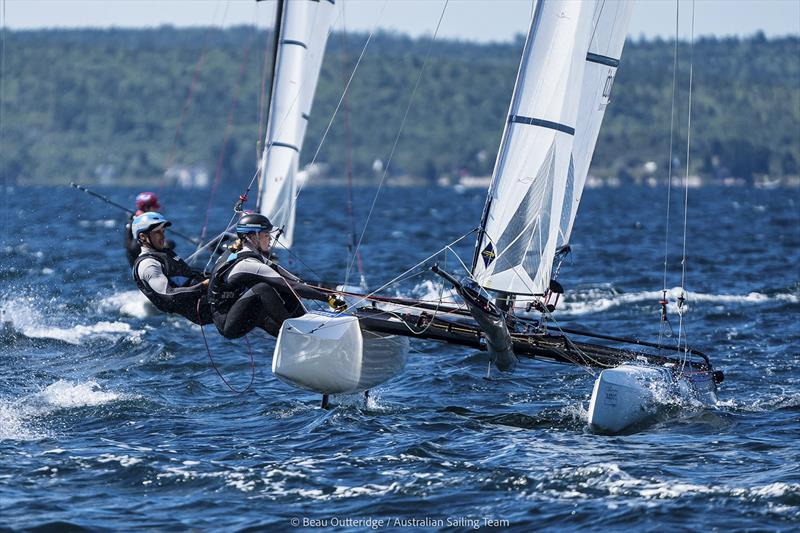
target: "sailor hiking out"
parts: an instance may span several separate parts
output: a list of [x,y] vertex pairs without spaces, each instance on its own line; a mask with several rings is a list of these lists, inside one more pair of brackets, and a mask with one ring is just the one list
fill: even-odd
[[211,305],[213,320],[220,333],[227,338],[239,338],[257,326],[276,338],[285,319],[302,316],[306,311],[299,298],[304,298],[326,302],[333,308],[340,310],[345,307],[344,300],[321,291],[304,283],[296,276],[269,260],[273,226],[265,216],[258,214],[245,214],[236,225],[237,240],[230,248],[232,253],[218,262],[212,271],[208,297]]
[[132,237],[141,245],[141,252],[134,262],[132,270],[134,279],[140,291],[161,311],[178,314],[197,324],[211,324],[211,313],[206,296],[208,283],[201,272],[195,271],[184,261],[175,254],[173,250],[166,247],[165,228],[172,224],[158,212],[146,212],[134,218],[131,224]]

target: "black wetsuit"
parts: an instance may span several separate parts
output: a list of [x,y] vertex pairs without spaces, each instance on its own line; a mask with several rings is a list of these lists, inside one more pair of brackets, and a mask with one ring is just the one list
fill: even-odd
[[170,249],[158,252],[146,247],[135,261],[133,267],[133,276],[138,288],[158,309],[164,312],[178,314],[197,324],[208,324],[212,323],[211,309],[206,296],[206,287],[202,284],[203,278],[202,274],[193,270]]
[[212,273],[209,291],[213,320],[219,331],[225,338],[239,338],[256,327],[263,329],[273,336],[277,336],[284,321],[289,318],[301,316],[306,311],[297,296],[328,302],[326,294],[305,284],[298,278],[284,269],[268,261],[259,253],[246,247],[243,251],[231,254],[217,263]]

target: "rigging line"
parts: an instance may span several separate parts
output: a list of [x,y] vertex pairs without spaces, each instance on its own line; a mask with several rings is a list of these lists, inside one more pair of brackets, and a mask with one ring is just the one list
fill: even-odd
[[591,48],[592,43],[594,40],[597,28],[599,27],[599,23],[602,16],[603,9],[604,9],[606,4],[606,0],[603,0],[598,13],[597,21],[593,28],[592,33],[589,40],[589,48]]
[[453,253],[460,264],[467,273],[468,277],[472,279],[473,279],[471,273],[470,269],[468,268],[455,250],[453,250],[449,245],[444,248],[448,250]]
[[[693,59],[694,37],[695,11],[695,1],[692,0],[692,8],[690,42],[689,77],[688,98],[687,134],[686,157],[686,167],[684,187],[684,204],[683,237],[681,269],[681,293],[679,303],[679,307],[685,299],[686,249],[688,218],[688,202],[690,159],[691,133],[692,105],[693,83]],[[684,346],[688,351],[688,345],[685,328],[683,322],[683,313],[679,313],[679,321],[678,344],[680,348],[681,336],[683,336]]]
[[[380,181],[371,206],[365,221],[362,231],[355,249],[357,253],[363,241],[364,236],[381,190],[387,176],[395,152],[405,124],[419,86],[434,43],[437,37],[449,0],[445,0],[434,32],[427,49],[425,57],[421,66],[397,133],[388,158]],[[349,266],[347,272],[348,277],[353,265],[355,257]]]
[[[428,323],[419,331],[414,330],[409,323],[396,313],[390,310],[386,310],[385,313],[399,319],[408,330],[415,335],[419,335],[423,334],[433,325],[434,321],[438,314],[444,292],[444,283],[441,283],[439,295],[436,306]],[[445,248],[445,271],[447,268],[447,256],[446,251],[449,247],[449,246]],[[416,306],[410,306],[413,310]]]
[[295,253],[289,248],[284,245],[279,239],[275,239],[275,244],[277,244],[293,258],[303,265],[312,275],[321,280],[325,278],[318,273],[304,261],[299,255]]
[[546,313],[551,322],[552,322],[561,333],[566,342],[579,354],[583,361],[580,361],[567,355],[564,356],[594,377],[598,374],[585,362],[593,363],[599,367],[604,366],[597,360],[589,356],[585,353],[569,338],[551,312],[547,311]]
[[[215,248],[212,252],[212,258],[219,248],[220,243],[222,239],[235,225],[229,225],[225,230],[213,237],[206,243],[201,245],[189,256],[184,260],[188,263],[191,264],[197,257],[202,251],[209,249],[210,246],[215,245]],[[207,263],[206,268],[209,267]]]
[[219,184],[221,180],[222,168],[227,150],[227,146],[232,132],[235,115],[238,104],[242,83],[250,52],[255,37],[254,33],[254,37],[249,40],[244,51],[230,108],[222,145],[216,167],[214,180],[210,194],[205,214],[204,222],[199,240],[204,240],[206,236],[210,213]]
[[[366,284],[364,270],[360,252],[354,250],[356,229],[353,205],[352,164],[352,139],[349,121],[349,108],[346,89],[343,96],[343,116],[345,133],[347,176],[347,208],[349,228],[348,243],[348,253],[355,253],[360,280],[360,286],[366,288]],[[341,42],[342,53],[341,54],[341,67],[342,79],[346,84],[347,72],[347,35],[345,13],[345,5],[342,3],[342,12],[341,19],[342,23]],[[349,283],[349,271],[345,276],[344,284],[346,287]]]
[[[234,210],[234,213],[229,220],[223,233],[230,231],[231,228],[235,226],[234,221],[240,212],[237,208],[240,208],[242,203],[247,199],[247,195],[256,179],[260,174],[260,168],[258,168],[251,179],[245,192],[240,198],[239,202],[240,202]],[[216,245],[205,266],[206,271],[211,262],[214,255],[219,249],[220,245],[221,247],[222,239],[216,240]],[[192,256],[193,257],[201,250],[200,245]],[[213,240],[209,241],[213,243]]]
[[[478,230],[475,228],[438,250],[393,279],[383,285],[365,296],[369,297],[372,296],[394,283],[405,275],[434,257],[449,247],[459,242],[468,236]],[[367,298],[362,298],[362,301]]]
[[[162,177],[162,184],[166,174],[172,166],[174,161],[177,145],[186,116],[193,100],[194,94],[205,60],[212,30],[222,29],[225,23],[229,2],[225,6],[222,18],[218,28],[214,26],[210,27],[205,33],[205,37],[201,51],[195,66],[193,77],[178,121],[166,162],[163,176]],[[212,17],[212,21],[216,19],[220,3],[217,3]]]
[[[675,41],[673,59],[673,75],[671,105],[670,122],[670,136],[668,160],[668,173],[665,230],[664,253],[662,295],[662,300],[666,300],[668,264],[669,236],[671,201],[671,196],[672,174],[675,113],[679,44],[679,9],[680,1],[676,0]],[[658,343],[660,346],[664,330],[663,319],[659,331]]]
[[[371,31],[368,36],[361,50],[360,54],[346,85],[344,90],[337,104],[309,165],[315,163],[334,121],[357,71],[374,34],[381,19],[388,0],[385,0]],[[295,196],[296,201],[305,184],[305,182],[299,186]]]
[[[448,246],[452,246],[477,231],[476,227],[454,241],[446,245],[397,276],[368,294],[364,295],[358,300],[348,307],[354,308],[387,287],[388,287],[400,280],[407,274],[413,271],[420,266],[445,250]],[[316,328],[319,329],[326,326],[327,321]]]
[[219,369],[212,356],[202,323],[200,309],[201,301],[198,301],[196,309],[200,329],[204,342],[209,360],[215,371],[231,392],[238,394],[243,394],[249,390],[254,383],[255,373],[255,363],[252,348],[245,334],[244,338],[248,348],[249,361],[251,370],[250,380],[247,386],[243,389],[237,389],[232,386]]

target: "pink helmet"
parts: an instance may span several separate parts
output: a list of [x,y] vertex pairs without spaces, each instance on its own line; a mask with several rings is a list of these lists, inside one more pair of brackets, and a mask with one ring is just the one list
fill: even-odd
[[145,209],[154,210],[159,210],[161,207],[157,195],[153,192],[142,192],[137,195],[135,203],[137,210],[144,211]]

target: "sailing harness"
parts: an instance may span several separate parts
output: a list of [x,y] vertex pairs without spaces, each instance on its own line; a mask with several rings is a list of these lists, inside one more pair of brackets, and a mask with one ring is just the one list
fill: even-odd
[[213,310],[220,313],[227,313],[230,308],[250,287],[243,284],[239,285],[235,285],[227,281],[227,277],[230,272],[237,264],[246,259],[251,258],[255,259],[267,265],[261,254],[250,251],[241,251],[230,254],[226,259],[220,259],[213,269],[210,280],[208,298]]
[[158,252],[150,250],[139,255],[133,264],[132,271],[135,282],[139,289],[158,310],[168,313],[176,313],[188,317],[195,306],[200,304],[202,298],[196,301],[196,294],[190,293],[183,293],[168,295],[158,293],[142,280],[137,269],[143,260],[152,258],[159,262],[165,275],[168,279],[169,286],[176,288],[184,286],[197,277],[197,273],[193,270],[171,250]]

